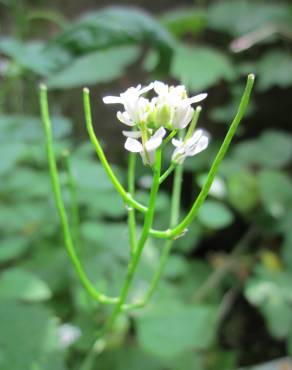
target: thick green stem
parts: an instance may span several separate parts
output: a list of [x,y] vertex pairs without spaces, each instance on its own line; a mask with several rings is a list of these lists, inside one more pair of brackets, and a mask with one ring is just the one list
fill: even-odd
[[149,231],[152,224],[154,215],[156,199],[159,186],[159,180],[161,168],[161,149],[157,149],[156,154],[155,161],[153,169],[153,181],[149,199],[148,210],[145,216],[144,223],[140,237],[131,260],[128,266],[127,274],[123,285],[120,294],[119,301],[115,307],[111,315],[105,325],[102,331],[102,334],[106,333],[112,326],[115,320],[121,311],[127,297],[129,289],[131,284],[143,250],[146,241],[149,235]]
[[94,299],[100,302],[108,304],[116,303],[118,299],[109,297],[106,296],[95,289],[88,279],[82,267],[79,259],[75,251],[73,242],[66,213],[61,190],[55,155],[53,149],[53,143],[51,123],[49,115],[47,95],[47,90],[45,86],[41,84],[40,89],[40,104],[42,120],[46,137],[46,141],[47,155],[49,164],[50,174],[54,196],[62,227],[66,249],[74,267],[82,284],[90,296]]
[[85,87],[83,90],[83,96],[84,110],[87,130],[91,141],[95,148],[97,154],[109,178],[118,192],[126,203],[143,213],[146,213],[147,209],[146,207],[136,201],[132,198],[131,194],[127,193],[113,172],[111,167],[108,162],[106,158],[102,148],[94,132],[91,113],[90,102],[89,90]]
[[183,234],[188,226],[189,226],[196,216],[201,206],[205,200],[208,194],[214,179],[217,173],[219,166],[224,158],[232,139],[236,132],[238,126],[246,110],[249,100],[253,86],[255,77],[252,73],[248,77],[245,89],[236,115],[219,150],[214,160],[203,187],[200,192],[190,211],[184,219],[184,220],[179,223],[179,225],[174,228],[163,231],[150,230],[150,235],[159,238],[174,238],[178,237]]
[[[128,208],[128,222],[129,238],[131,255],[133,255],[135,249],[136,243],[136,224],[135,209],[131,207],[132,208]],[[130,153],[129,155],[128,170],[128,191],[131,195],[133,198],[135,194],[135,174],[136,154],[134,153]]]

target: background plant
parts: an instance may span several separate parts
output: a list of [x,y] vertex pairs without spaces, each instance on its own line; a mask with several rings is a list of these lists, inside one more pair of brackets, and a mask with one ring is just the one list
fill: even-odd
[[[50,192],[35,85],[42,79],[52,90],[52,113],[57,155],[62,172],[61,179],[65,187],[69,179],[62,153],[65,148],[71,151],[71,164],[79,201],[81,252],[86,269],[92,281],[102,283],[104,290],[116,294],[125,269],[127,245],[125,220],[126,212],[100,167],[94,159],[91,147],[84,140],[80,100],[80,86],[92,83],[92,95],[96,103],[92,114],[104,117],[104,121],[97,120],[96,130],[104,138],[121,178],[126,176],[115,122],[109,109],[103,108],[98,102],[115,87],[117,92],[142,80],[178,78],[194,92],[208,89],[209,99],[201,119],[212,134],[214,151],[235,111],[243,81],[240,77],[252,70],[257,74],[256,94],[247,119],[238,136],[238,140],[221,168],[211,195],[198,216],[198,221],[186,236],[177,243],[152,306],[129,319],[122,316],[113,331],[110,349],[99,358],[101,368],[181,368],[234,368],[238,365],[250,364],[289,353],[291,332],[290,285],[291,249],[291,188],[290,79],[291,74],[290,37],[290,3],[238,1],[209,3],[199,8],[197,4],[186,11],[162,12],[155,19],[137,10],[111,9],[97,11],[84,20],[64,20],[65,9],[52,6],[48,10],[40,3],[20,3],[4,1],[0,5],[4,15],[1,26],[1,150],[1,239],[0,256],[3,269],[0,282],[1,340],[5,345],[1,368],[22,369],[33,365],[42,368],[78,368],[90,343],[93,321],[97,329],[107,315],[107,308],[94,305],[87,299],[67,261]],[[187,162],[183,185],[183,210],[187,208],[204,180],[213,152],[212,146],[210,152]],[[134,295],[138,296],[153,272],[153,266],[157,263],[159,247],[150,242],[136,282]],[[61,351],[56,334],[60,322],[75,323],[83,334],[73,346]],[[155,228],[163,227],[169,204],[169,185],[167,181],[157,203],[159,215]],[[137,194],[143,202],[147,178],[141,176]],[[219,307],[221,315],[217,325],[210,325]],[[26,331],[35,332],[28,340]],[[71,207],[68,187],[67,206]],[[174,334],[170,339],[165,326]],[[67,113],[68,117],[60,117],[60,111]]]

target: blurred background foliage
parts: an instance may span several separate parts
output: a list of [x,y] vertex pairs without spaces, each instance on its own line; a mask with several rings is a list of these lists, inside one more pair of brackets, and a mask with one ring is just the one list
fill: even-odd
[[[218,147],[235,112],[247,72],[255,72],[257,79],[252,104],[197,220],[184,237],[178,240],[154,299],[145,309],[120,317],[111,335],[108,348],[96,358],[96,369],[127,370],[229,370],[292,354],[292,181],[291,176],[292,142],[291,126],[292,58],[292,6],[289,1],[218,0],[208,1],[117,1],[110,7],[108,1],[88,0],[82,2],[29,0],[0,0],[0,45],[0,237],[0,366],[1,370],[53,370],[79,369],[98,329],[108,313],[108,309],[92,302],[80,286],[64,250],[60,226],[51,193],[41,125],[38,108],[37,85],[43,81],[50,87],[50,105],[53,116],[55,143],[68,211],[70,207],[68,184],[72,180],[64,162],[63,150],[71,150],[69,159],[79,205],[80,220],[72,219],[80,255],[90,279],[102,290],[111,294],[118,293],[129,255],[125,207],[113,189],[96,158],[85,134],[81,98],[82,87],[87,84],[92,90],[96,132],[104,141],[105,148],[121,179],[125,178],[126,155],[122,149],[121,131],[113,109],[101,104],[101,96],[118,93],[131,86],[155,79],[185,84],[192,94],[208,90],[209,96],[203,106],[201,125],[212,134],[212,144],[208,150],[187,162],[183,186],[183,210],[187,209],[198,192]],[[160,242],[149,240],[130,298],[142,296],[158,262]],[[164,227],[167,223],[171,182],[167,181],[158,200],[156,226]],[[138,170],[139,197],[145,200],[150,175],[141,166]],[[81,336],[69,346],[64,333],[64,322],[80,329]]]

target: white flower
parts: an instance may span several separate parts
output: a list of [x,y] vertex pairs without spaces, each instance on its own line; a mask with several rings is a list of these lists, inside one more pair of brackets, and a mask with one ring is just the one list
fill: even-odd
[[[141,142],[136,139],[132,137],[128,137],[125,143],[125,149],[131,152],[136,153],[140,153],[141,157],[145,165],[146,164],[152,165],[154,162],[156,149],[161,145],[163,138],[166,134],[166,130],[162,127],[155,132],[153,136],[151,136],[146,142],[144,147]],[[128,134],[127,136],[129,136],[129,131]]]
[[208,145],[209,141],[209,136],[203,129],[197,129],[190,138],[185,141],[183,140],[172,139],[172,143],[176,148],[173,153],[172,157],[172,161],[180,164],[184,161],[186,157],[195,155],[206,149]]
[[125,111],[123,112],[119,111],[117,114],[117,118],[123,123],[129,126],[133,126],[139,123],[141,120],[146,118],[147,110],[149,110],[149,100],[140,96],[153,88],[153,83],[151,83],[143,88],[139,85],[136,87],[132,87],[128,89],[119,96],[107,96],[102,99],[105,104],[123,104]]
[[154,81],[153,86],[154,90],[158,95],[152,99],[151,103],[155,105],[156,110],[157,114],[160,110],[168,111],[168,115],[164,114],[167,118],[168,122],[162,122],[160,123],[170,129],[183,129],[189,124],[192,119],[195,110],[191,106],[191,104],[199,102],[203,100],[208,96],[204,93],[188,98],[185,86],[181,85],[175,87],[173,86],[169,86],[159,81]]

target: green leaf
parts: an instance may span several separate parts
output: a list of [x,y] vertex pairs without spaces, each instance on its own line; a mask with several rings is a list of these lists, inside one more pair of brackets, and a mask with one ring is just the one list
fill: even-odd
[[[3,145],[2,142],[13,141],[11,142],[20,141],[22,145],[24,141],[29,142],[35,141],[39,143],[40,139],[44,139],[44,134],[41,119],[37,116],[24,115],[12,114],[6,115],[0,114],[0,138],[1,146]],[[60,116],[51,116],[52,123],[52,127],[53,133],[54,138],[61,138],[69,134],[70,134],[72,126],[70,121],[68,118]]]
[[232,223],[234,218],[231,212],[224,204],[217,201],[212,200],[206,200],[202,206],[198,214],[198,220],[205,226],[212,229],[219,229],[224,228],[228,226]]
[[260,197],[262,201],[264,207],[269,214],[276,218],[283,217],[292,205],[292,181],[290,177],[284,173],[279,171],[265,170],[259,173],[259,185]]
[[255,270],[255,275],[247,281],[245,288],[244,293],[249,302],[260,309],[261,312],[264,316],[271,334],[277,338],[285,338],[289,334],[292,323],[292,317],[291,304],[292,300],[291,285],[291,274],[283,271],[277,272],[271,272],[258,265]]
[[[93,219],[98,219],[103,217],[120,218],[126,215],[127,210],[123,201],[119,194],[113,189],[97,192],[96,188],[91,190],[87,188],[86,192],[80,191],[78,195],[79,202],[86,206],[87,210],[87,214],[88,218]],[[96,201],[91,202],[93,198]]]
[[54,370],[65,370],[65,366],[58,350],[56,330],[56,321],[50,314],[47,309],[40,306],[31,306],[23,304],[5,301],[0,303],[0,366],[1,370],[5,370],[44,369],[49,370],[49,367],[43,367],[43,364],[51,357],[59,358],[58,365]]
[[28,248],[29,247],[28,240],[24,237],[12,236],[14,237],[7,237],[2,239],[0,249],[0,262],[7,262],[12,260],[18,257],[24,253]]
[[75,178],[77,187],[84,192],[85,191],[92,189],[101,191],[112,190],[112,186],[113,186],[111,182],[108,178],[106,173],[102,165],[97,161],[91,160],[87,158],[82,158],[75,156],[77,157],[72,158],[72,162],[73,174]]
[[63,65],[68,63],[71,59],[70,55],[63,49],[58,48],[52,49],[48,49],[44,43],[40,42],[29,42],[25,43],[15,39],[11,38],[4,38],[0,40],[0,51],[7,56],[8,56],[24,68],[34,72],[37,74],[44,76],[51,74],[62,67]]
[[145,351],[161,357],[175,357],[190,350],[200,350],[208,348],[214,337],[214,333],[216,329],[216,322],[217,312],[213,307],[205,306],[181,306],[173,303],[170,305],[163,305],[155,307],[146,311],[142,315],[138,316],[136,320],[138,339],[139,344]]
[[51,191],[51,187],[50,180],[48,172],[40,171],[31,168],[19,167],[16,172],[12,172],[8,175],[4,181],[4,187],[3,191],[5,191],[9,194],[16,200],[28,200],[28,198],[40,198],[42,197],[47,198]]
[[233,158],[243,164],[248,164],[252,165],[256,164],[261,166],[273,168],[280,167],[287,165],[292,158],[292,137],[289,133],[273,130],[267,130],[257,139],[244,141],[236,145],[232,152]]
[[0,161],[0,174],[3,174],[13,168],[21,158],[25,150],[25,146],[23,143],[15,142],[13,143],[1,143],[0,150],[0,157],[6,159]]
[[191,90],[196,91],[207,88],[219,82],[223,79],[232,80],[235,78],[235,73],[231,63],[226,55],[223,54],[215,49],[204,47],[188,47],[180,45],[175,50],[171,67],[171,75],[183,83]]
[[287,4],[275,4],[258,1],[238,0],[224,0],[222,1],[212,3],[208,8],[208,26],[213,29],[229,33],[234,36],[240,36],[245,33],[253,31],[269,23],[269,25],[291,20],[290,16],[289,7]]
[[23,233],[27,236],[34,235],[34,236],[41,235],[47,230],[45,229],[50,229],[54,225],[56,225],[56,213],[55,209],[52,204],[47,201],[36,201],[32,202],[28,200],[27,201],[9,204],[3,204],[0,209],[0,227],[7,233],[11,232],[15,233],[16,232]]
[[51,47],[55,47],[56,45],[74,53],[80,54],[98,49],[107,48],[114,46],[132,43],[143,43],[147,42],[152,45],[162,48],[170,49],[174,42],[171,36],[164,27],[159,24],[153,17],[142,11],[134,8],[113,6],[97,11],[92,11],[80,17],[77,21],[70,25],[51,42]]
[[47,285],[41,280],[37,277],[31,273],[25,270],[18,268],[12,268],[2,273],[0,284],[0,299],[4,300],[19,299],[31,302],[43,301],[49,299],[51,296],[51,292]]
[[228,198],[232,206],[237,210],[242,213],[250,212],[256,205],[259,197],[258,192],[258,188],[257,179],[255,175],[250,171],[246,169],[242,169],[230,174],[227,179],[228,194]]
[[49,78],[46,82],[49,88],[59,88],[63,89],[70,88],[98,83],[111,81],[123,75],[127,66],[135,62],[140,53],[140,48],[133,46],[120,46],[105,50],[96,51],[76,59],[72,64],[60,72]]
[[[258,79],[257,88],[262,91],[266,90],[275,86],[286,88],[292,85],[292,54],[286,51],[278,50],[272,50],[264,55],[261,59],[257,64],[257,69]],[[277,66],[277,68],[274,67]]]
[[164,13],[161,19],[161,23],[174,35],[178,37],[182,36],[187,33],[193,34],[195,35],[205,29],[207,25],[207,15],[204,11],[194,8],[184,8],[180,9],[180,8],[168,11]]

